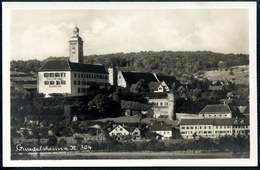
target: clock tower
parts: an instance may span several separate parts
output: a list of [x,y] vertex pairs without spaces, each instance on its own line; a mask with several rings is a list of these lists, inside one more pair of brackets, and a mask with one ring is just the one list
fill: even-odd
[[79,35],[79,28],[76,26],[73,30],[73,35],[70,40],[69,43],[69,51],[70,55],[68,56],[71,58],[69,58],[71,62],[79,63],[83,63],[83,42],[84,42],[80,36]]

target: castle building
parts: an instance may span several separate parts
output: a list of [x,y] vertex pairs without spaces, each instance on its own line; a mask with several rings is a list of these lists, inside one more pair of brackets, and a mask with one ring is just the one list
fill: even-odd
[[38,71],[38,81],[37,85],[38,93],[42,93],[45,94],[45,97],[49,97],[55,93],[64,94],[74,96],[79,96],[88,94],[92,93],[91,88],[89,87],[98,85],[101,89],[108,86],[108,73],[106,69],[101,65],[97,65],[87,64],[83,63],[83,41],[79,34],[79,30],[76,26],[73,30],[73,35],[69,42],[69,60],[50,60],[45,63]]

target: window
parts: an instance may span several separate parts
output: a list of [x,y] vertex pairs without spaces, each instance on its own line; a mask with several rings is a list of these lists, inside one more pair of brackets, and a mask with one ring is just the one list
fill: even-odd
[[96,75],[94,73],[94,78],[96,78]]
[[168,104],[168,102],[164,102],[164,105],[167,106]]
[[49,81],[44,81],[45,86],[46,85],[49,85]]
[[60,77],[60,73],[55,73],[55,77]]
[[62,79],[61,84],[65,85],[66,83],[67,82],[63,80]]
[[78,81],[78,85],[80,85],[80,81]]
[[208,131],[208,134],[211,134],[211,131]]
[[211,129],[211,126],[207,127],[210,129]]
[[80,93],[80,88],[78,88],[78,93]]
[[75,54],[74,50],[72,53],[73,54]]
[[77,84],[75,80],[74,83],[75,86]]
[[60,85],[60,81],[56,81],[56,85]]
[[49,73],[44,73],[44,77],[49,77]]
[[163,104],[163,102],[160,102],[161,107]]
[[186,127],[186,129],[189,129],[189,127]]
[[204,129],[206,129],[206,126],[204,126]]
[[195,128],[196,129],[197,129],[196,125]]
[[216,129],[218,129],[218,126],[216,126]]
[[193,127],[190,128],[193,129]]
[[54,85],[54,81],[50,81],[50,85]]
[[80,78],[80,73],[78,73],[78,77]]
[[201,129],[202,129],[201,125],[200,128]]
[[54,77],[54,73],[50,73],[50,77]]
[[78,74],[74,73],[74,77],[77,77],[77,75]]
[[181,129],[185,129],[185,127],[181,127]]
[[120,128],[120,132],[121,131],[124,129]]
[[81,74],[81,78],[83,78],[83,74]]
[[61,77],[66,77],[66,73],[61,73]]

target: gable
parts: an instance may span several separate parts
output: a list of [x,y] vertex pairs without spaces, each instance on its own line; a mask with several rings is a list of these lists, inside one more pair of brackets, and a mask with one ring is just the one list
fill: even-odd
[[146,83],[155,82],[157,81],[153,74],[152,73],[148,73],[132,72],[122,72],[122,74],[125,80],[128,84],[136,84],[139,80],[144,79]]

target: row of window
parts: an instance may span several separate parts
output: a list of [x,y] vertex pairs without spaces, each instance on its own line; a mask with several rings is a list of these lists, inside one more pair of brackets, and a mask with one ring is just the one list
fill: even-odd
[[[184,127],[186,126],[182,126],[181,129],[197,129],[197,126],[193,127],[194,126],[188,127],[190,126]],[[203,127],[203,126],[199,126],[199,129],[202,129]],[[207,129],[207,126],[204,126],[204,130],[205,129]],[[211,126],[208,126],[208,129],[211,129]]]
[[108,76],[106,75],[101,75],[97,74],[99,75],[93,74],[88,74],[78,73],[74,73],[74,77],[83,78],[97,79],[95,78],[100,79],[108,79]]
[[[216,116],[221,117],[223,116],[220,114],[218,115],[214,115],[214,117],[218,117]],[[211,114],[207,115],[205,116],[211,117],[213,117],[213,115],[209,115]],[[224,116],[227,117],[226,113]],[[205,115],[203,114],[202,116],[204,117]]]
[[[74,85],[96,85],[97,83],[96,82],[88,81],[74,81]],[[103,86],[108,86],[108,83],[100,82],[99,81],[98,85]]]
[[168,106],[168,102],[153,102],[154,105],[159,106]]
[[66,73],[44,73],[44,77],[66,77]]
[[61,81],[44,81],[44,84],[47,85],[65,85],[66,83],[67,82],[63,80]]
[[[215,125],[216,129],[223,129],[221,128],[225,129],[229,129],[232,127],[230,126],[216,126]],[[188,127],[190,126],[184,127],[186,126],[182,126],[181,129],[197,129],[197,126],[193,127],[194,126]],[[232,128],[248,128],[248,126],[235,126]],[[199,129],[202,129],[203,126],[199,126]],[[204,126],[204,129],[207,129],[207,126]],[[211,129],[211,126],[208,126],[208,129]]]
[[231,131],[215,131],[215,133],[221,133],[219,134],[224,133],[231,133]]

